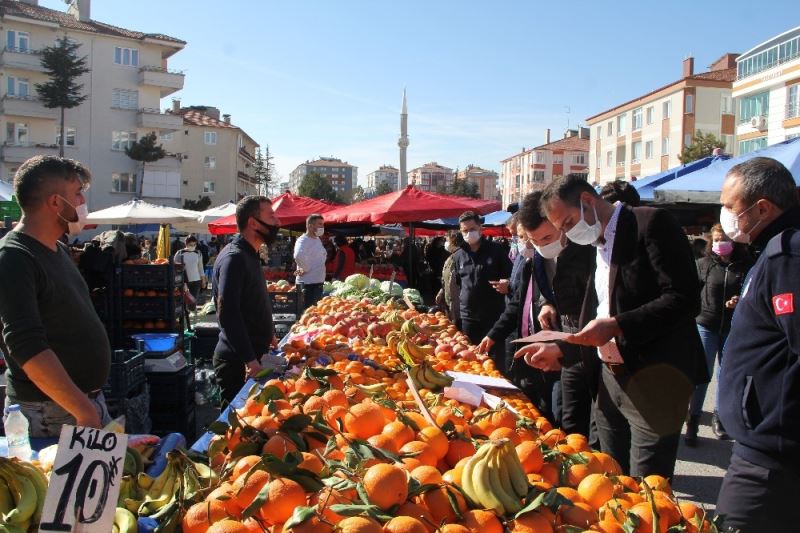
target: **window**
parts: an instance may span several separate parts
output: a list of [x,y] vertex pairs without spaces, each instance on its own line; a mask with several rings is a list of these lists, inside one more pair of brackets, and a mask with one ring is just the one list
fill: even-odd
[[127,148],[129,148],[137,141],[137,133],[134,131],[129,132],[123,131],[112,131],[112,150],[119,151],[123,151]]
[[582,153],[578,154],[574,154],[573,157],[573,164],[576,165],[586,165],[586,155],[585,153]]
[[609,136],[613,135],[613,121],[609,121],[607,125],[607,136]]
[[606,166],[612,166],[613,162],[613,155],[612,151],[607,151],[606,154]]
[[8,49],[20,52],[26,52],[29,50],[30,36],[29,32],[23,32],[12,30],[7,30],[7,41],[6,45]]
[[653,106],[649,106],[646,111],[646,124],[648,125],[653,124],[654,120],[654,108]]
[[214,156],[206,156],[205,159],[205,167],[211,169],[215,169],[216,167],[216,157]]
[[767,137],[765,136],[763,137],[739,141],[739,156],[744,155],[767,147]]
[[[76,146],[76,129],[73,127],[65,127],[65,146]],[[60,129],[58,126],[56,129],[56,144],[60,146]]]
[[616,163],[618,167],[624,167],[626,162],[626,145],[622,145],[617,147],[616,156]]
[[671,101],[669,100],[662,103],[662,119],[669,119],[671,115]]
[[216,145],[217,143],[217,132],[210,131],[206,131],[205,133],[204,131],[204,143],[207,145]]
[[665,136],[662,140],[661,151],[661,155],[668,155],[670,147],[669,138]]
[[204,181],[203,190],[204,193],[215,193],[215,182],[213,181]]
[[740,123],[748,122],[754,117],[767,116],[769,111],[769,91],[765,91],[760,93],[743,97],[739,100],[740,104],[740,110],[739,119]]
[[598,152],[596,155],[596,168],[599,168],[601,164],[601,154]]
[[642,107],[633,110],[632,115],[632,131],[638,130],[642,128]]
[[237,144],[238,148],[240,148],[240,149],[244,147],[244,142],[242,134],[238,135]]
[[642,141],[632,142],[632,156],[631,163],[639,163],[641,159],[642,145]]
[[544,174],[545,174],[543,170],[535,170],[533,173],[533,182],[538,183],[543,183],[544,181]]
[[29,95],[29,90],[30,86],[28,78],[19,78],[12,76],[8,76],[7,81],[7,94],[10,96],[14,96],[22,98],[27,98]]
[[602,126],[597,126],[596,129],[596,136],[598,139],[601,138],[602,134]]
[[545,153],[543,152],[538,152],[538,151],[534,154],[536,154],[535,162],[540,164],[545,162]]
[[11,145],[27,145],[29,141],[28,128],[27,123],[19,123],[7,122],[7,133],[6,142]]
[[686,94],[685,97],[685,112],[686,114],[690,114],[694,112],[694,95],[692,94]]
[[556,164],[562,164],[563,162],[563,154],[554,154],[553,157],[553,163]]
[[115,47],[114,50],[114,63],[119,65],[132,66],[139,66],[139,54],[138,49],[133,48]]
[[688,133],[684,135],[684,146],[687,146],[685,147],[691,146],[693,139],[693,135],[689,133]]
[[720,110],[721,114],[733,114],[732,100],[732,96],[721,95]]
[[168,132],[164,133],[161,133],[159,137],[161,142],[168,142],[173,140],[174,138],[174,132]]
[[625,134],[626,124],[626,115],[620,115],[617,119],[617,136],[621,136]]
[[136,193],[136,181],[135,174],[129,173],[112,173],[112,192],[121,193]]
[[129,109],[138,110],[138,90],[116,89],[112,89],[112,108],[123,109]]
[[800,84],[795,84],[787,87],[786,119],[797,118],[800,114]]
[[653,147],[653,141],[647,141],[645,144],[645,159],[652,159],[654,154]]

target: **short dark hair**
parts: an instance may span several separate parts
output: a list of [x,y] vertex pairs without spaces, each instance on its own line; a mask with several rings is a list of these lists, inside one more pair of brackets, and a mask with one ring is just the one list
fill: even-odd
[[236,217],[237,227],[240,232],[245,229],[250,218],[258,217],[259,212],[262,204],[267,203],[272,204],[271,200],[268,197],[259,195],[251,195],[245,197],[238,202],[236,209]]
[[346,237],[342,235],[336,235],[334,238],[334,243],[338,246],[340,247],[344,245],[348,242]]
[[306,220],[306,226],[317,220],[323,219],[323,215],[315,213],[309,215]]
[[512,214],[512,215],[509,219],[506,224],[506,227],[510,228],[514,231],[519,222],[519,216],[518,212],[516,212]]
[[197,238],[193,235],[188,235],[185,241],[187,244],[190,243],[197,243]]
[[635,207],[640,205],[640,196],[636,188],[629,182],[618,178],[617,180],[610,182],[603,186],[600,192],[600,196],[605,200],[611,203],[618,201],[624,202],[627,205]]
[[478,214],[473,211],[465,211],[459,216],[458,221],[459,224],[472,220],[474,220],[478,224],[482,224],[482,219]]
[[17,171],[14,177],[14,190],[17,201],[22,209],[36,207],[48,196],[56,192],[54,184],[61,182],[70,182],[77,179],[85,186],[91,182],[91,175],[88,169],[81,163],[75,160],[61,157],[36,155],[24,162]]
[[456,231],[450,231],[447,235],[447,241],[453,246],[457,247],[461,247],[464,243],[463,237],[460,232]]
[[541,204],[544,211],[550,202],[555,199],[559,199],[566,204],[573,207],[579,207],[581,194],[585,192],[595,197],[599,197],[598,193],[586,179],[583,175],[573,174],[557,178],[547,185],[542,194]]
[[520,203],[520,208],[518,212],[519,220],[523,227],[527,230],[532,231],[536,229],[546,220],[542,214],[541,201],[543,193],[539,190],[526,195]]
[[736,176],[741,180],[743,191],[743,200],[746,204],[751,205],[761,198],[768,200],[782,210],[786,210],[798,204],[797,185],[789,170],[781,163],[774,159],[766,157],[754,157],[732,167],[727,173],[727,177]]

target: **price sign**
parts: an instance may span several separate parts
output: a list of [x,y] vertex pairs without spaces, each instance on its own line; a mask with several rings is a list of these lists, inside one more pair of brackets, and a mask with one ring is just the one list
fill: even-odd
[[39,532],[50,532],[78,531],[104,533],[111,531],[122,477],[127,444],[127,435],[89,428],[64,425],[61,432],[56,456],[45,500]]

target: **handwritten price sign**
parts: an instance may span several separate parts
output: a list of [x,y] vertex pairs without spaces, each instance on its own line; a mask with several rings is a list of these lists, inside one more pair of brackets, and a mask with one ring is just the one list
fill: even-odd
[[104,533],[111,531],[119,492],[127,444],[127,435],[89,428],[64,425],[60,435],[58,449],[47,492],[39,532],[50,532],[78,531]]

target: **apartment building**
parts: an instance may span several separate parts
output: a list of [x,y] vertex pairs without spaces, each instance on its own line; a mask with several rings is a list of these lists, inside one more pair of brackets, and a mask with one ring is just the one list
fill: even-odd
[[455,174],[453,169],[440,165],[436,162],[430,162],[408,171],[408,180],[409,184],[413,184],[417,189],[429,192],[435,192],[447,189],[451,187],[455,178]]
[[[35,84],[48,81],[41,64],[41,49],[55,44],[57,39],[64,36],[81,45],[77,53],[87,57],[88,72],[80,80],[88,97],[82,105],[65,112],[65,156],[79,160],[91,169],[94,179],[87,198],[91,211],[121,203],[141,194],[137,191],[141,164],[127,157],[123,150],[140,136],[153,131],[164,134],[182,129],[182,117],[160,112],[161,99],[183,88],[185,74],[168,69],[168,60],[187,43],[174,37],[120,28],[91,19],[89,0],[73,0],[67,12],[50,9],[38,5],[38,0],[0,0],[0,31],[4,46],[0,55],[0,75],[5,79],[0,85],[0,136],[5,135],[0,148],[0,179],[10,181],[21,163],[36,154],[58,155],[59,109],[46,109],[36,95]],[[146,166],[152,174],[144,176],[144,196],[154,202],[169,205],[180,205],[180,165],[177,158],[169,157]]]
[[697,132],[712,133],[725,142],[727,152],[733,149],[735,128],[731,89],[736,73],[736,54],[727,53],[712,64],[707,72],[695,74],[693,57],[683,60],[683,74],[681,79],[588,118],[587,122],[590,128],[589,180],[602,184],[616,179],[649,176],[680,164],[678,157],[683,147],[691,144]]
[[[196,200],[207,195],[212,201],[212,205],[217,205],[230,201],[236,202],[245,196],[258,193],[258,185],[255,173],[255,152],[259,145],[242,129],[232,123],[230,114],[221,115],[218,108],[210,106],[198,106],[180,107],[180,100],[174,100],[169,114],[180,118],[183,124],[180,130],[164,132],[160,135],[160,141],[166,151],[179,161],[180,173],[179,193],[182,199]],[[144,192],[145,196],[152,196],[153,192],[147,189],[147,176],[152,173],[148,170],[145,174],[146,178]]]
[[498,173],[494,171],[488,170],[471,164],[456,173],[456,179],[461,180],[465,180],[474,183],[478,186],[478,192],[481,199],[489,200],[493,200],[497,199],[498,193],[497,189]]
[[381,167],[367,175],[367,183],[366,192],[370,193],[374,193],[378,186],[384,183],[386,183],[392,191],[396,191],[398,187],[399,171],[397,168],[389,165],[382,165]]
[[587,175],[589,156],[589,133],[587,128],[566,130],[562,139],[551,142],[549,128],[545,132],[545,144],[529,149],[523,147],[520,152],[501,161],[500,181],[502,185],[502,206],[519,201],[528,193],[542,189],[556,177],[571,174]]
[[318,173],[328,180],[336,192],[342,197],[346,199],[351,197],[353,188],[357,183],[357,167],[339,159],[331,157],[322,157],[313,161],[308,161],[297,166],[290,174],[289,182],[291,191],[297,193],[303,179],[307,174],[314,173]]
[[742,155],[788,139],[800,136],[800,25],[761,43],[737,58],[737,75],[733,85],[733,95],[736,101],[736,155]]

